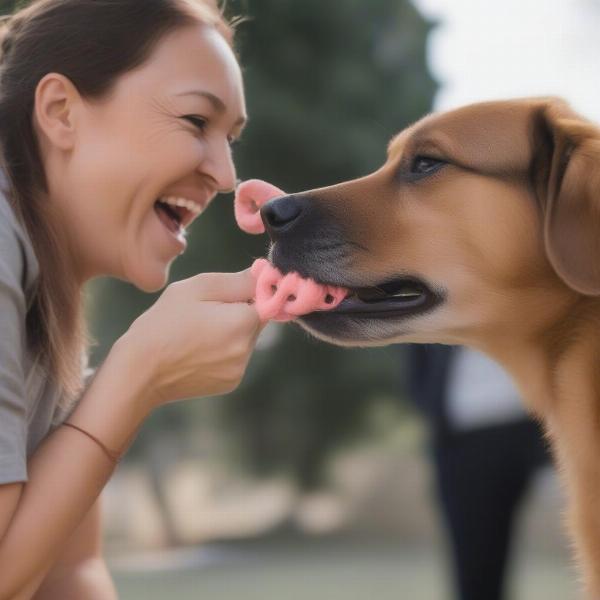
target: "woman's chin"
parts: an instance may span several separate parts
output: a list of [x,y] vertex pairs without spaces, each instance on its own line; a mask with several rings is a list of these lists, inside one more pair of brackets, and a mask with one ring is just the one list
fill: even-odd
[[165,278],[159,283],[145,282],[136,286],[137,288],[146,293],[154,293],[159,291],[164,288],[167,283],[167,279]]
[[140,269],[134,271],[130,273],[126,280],[140,290],[147,293],[154,293],[160,291],[168,282],[170,263],[166,267],[163,265],[158,265],[153,269],[144,270]]

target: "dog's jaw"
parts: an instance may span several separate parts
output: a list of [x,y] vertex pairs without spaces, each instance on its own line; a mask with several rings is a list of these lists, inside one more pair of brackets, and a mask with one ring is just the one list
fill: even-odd
[[417,303],[408,304],[403,308],[399,307],[396,311],[384,311],[377,313],[343,312],[343,301],[336,310],[324,312],[315,312],[305,315],[298,320],[299,324],[312,335],[324,341],[342,346],[382,346],[401,341],[406,342],[409,337],[418,336],[421,324],[445,302],[446,297],[444,293],[440,291],[429,295]]

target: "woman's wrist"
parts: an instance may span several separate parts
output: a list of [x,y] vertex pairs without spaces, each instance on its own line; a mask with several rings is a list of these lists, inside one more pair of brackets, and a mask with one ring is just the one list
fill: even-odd
[[126,380],[131,382],[131,393],[137,398],[140,405],[140,410],[145,411],[149,414],[156,408],[164,404],[167,399],[160,396],[157,373],[159,369],[158,353],[149,348],[141,348],[138,340],[128,331],[115,342],[107,358],[115,364],[114,368],[124,372]]
[[156,354],[147,348],[140,348],[140,344],[128,330],[113,345],[105,361],[113,363],[110,368],[125,374],[125,379],[131,383],[131,395],[135,398],[131,399],[140,405],[140,410],[148,415],[156,408],[164,403],[164,399],[160,397],[156,380]]
[[105,446],[120,455],[125,452],[142,423],[151,413],[155,406],[152,396],[152,386],[149,367],[145,369],[124,339],[120,339],[113,346],[106,359],[98,369],[89,387],[69,419],[70,422],[83,429],[102,441]]

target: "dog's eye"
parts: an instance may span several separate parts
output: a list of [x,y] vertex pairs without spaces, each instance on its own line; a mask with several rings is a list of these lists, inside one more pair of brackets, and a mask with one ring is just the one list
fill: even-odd
[[428,175],[434,173],[446,164],[443,160],[425,156],[416,156],[413,160],[410,167],[410,173],[419,176]]

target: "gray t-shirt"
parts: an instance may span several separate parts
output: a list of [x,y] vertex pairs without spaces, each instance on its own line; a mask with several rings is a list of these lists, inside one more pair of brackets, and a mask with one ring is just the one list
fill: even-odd
[[27,481],[27,459],[35,450],[40,442],[64,415],[59,407],[60,391],[47,375],[46,371],[26,346],[25,318],[33,299],[39,274],[39,266],[29,237],[24,228],[18,221],[2,190],[2,179],[0,176],[0,484]]

